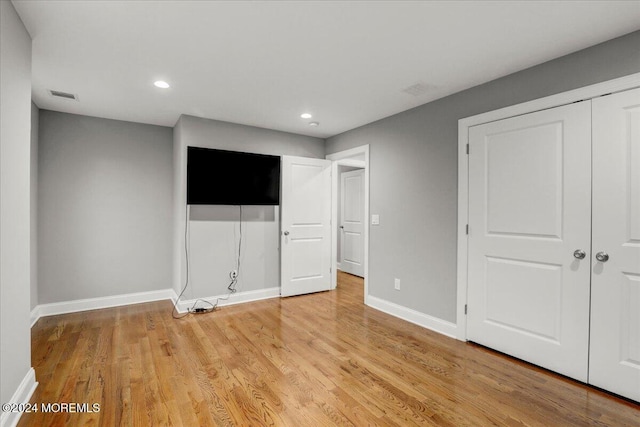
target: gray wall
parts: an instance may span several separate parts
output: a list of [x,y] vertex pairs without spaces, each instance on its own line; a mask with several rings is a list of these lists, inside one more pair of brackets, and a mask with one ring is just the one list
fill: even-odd
[[30,157],[30,201],[31,205],[30,220],[30,231],[31,235],[30,240],[30,263],[31,269],[30,302],[30,306],[32,310],[37,306],[38,302],[37,261],[37,215],[38,209],[37,200],[38,168],[39,109],[32,101],[31,106],[31,141],[30,148],[31,152]]
[[0,402],[9,402],[30,369],[30,243],[30,171],[31,87],[31,39],[10,1],[0,1],[0,102]]
[[[640,72],[640,31],[627,35],[467,90],[328,139],[326,147],[328,154],[370,143],[370,214],[380,214],[380,226],[370,228],[369,293],[374,296],[451,322],[456,322],[457,121],[462,118],[634,73]],[[402,280],[402,291],[395,291],[393,287],[394,276]]]
[[38,208],[38,298],[40,304],[166,289],[171,288],[172,217],[172,128],[163,127],[40,110]]
[[[174,264],[176,268],[173,287],[178,291],[183,287],[186,274],[184,244],[186,189],[186,150],[188,146],[193,146],[276,155],[289,155],[320,158],[324,158],[324,140],[320,139],[265,129],[182,115],[174,130],[174,238]],[[229,282],[228,275],[236,263],[236,246],[239,236],[238,207],[228,206],[192,206],[190,213],[190,281],[184,299],[224,295]],[[243,210],[243,234],[241,268],[238,283],[238,291],[251,291],[279,287],[279,207],[245,206]],[[226,183],[214,183],[221,186]]]

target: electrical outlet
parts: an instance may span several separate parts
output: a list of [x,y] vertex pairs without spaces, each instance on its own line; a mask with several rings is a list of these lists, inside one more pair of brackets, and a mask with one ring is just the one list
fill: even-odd
[[231,280],[232,279],[236,279],[238,275],[238,274],[237,270],[232,270],[230,273]]
[[396,278],[394,280],[394,284],[395,290],[400,290],[400,279]]

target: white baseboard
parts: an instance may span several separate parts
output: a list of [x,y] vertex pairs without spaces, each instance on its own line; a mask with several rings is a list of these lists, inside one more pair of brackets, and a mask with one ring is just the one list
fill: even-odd
[[30,315],[30,327],[33,327],[37,321],[41,316],[40,305],[38,305],[32,309]]
[[457,325],[453,323],[437,318],[379,298],[368,295],[364,303],[371,307],[420,326],[434,331],[452,338],[457,338]]
[[[200,299],[215,303],[217,299],[220,306],[224,306],[255,301],[280,297],[280,287],[273,287],[264,289],[249,291],[239,292],[230,295],[228,299],[222,299],[227,297],[226,295],[222,295],[199,298]],[[190,300],[181,300],[177,306],[177,311],[184,314],[188,309],[192,307],[196,301],[196,299]],[[207,305],[203,304],[201,305],[204,307]]]
[[[42,317],[98,309],[163,300],[167,300],[176,301],[177,295],[174,289],[166,289],[154,291],[119,295],[104,297],[85,299],[38,305],[31,311],[31,328]],[[223,295],[207,297],[202,299],[214,302],[219,299],[219,305],[222,306],[248,302],[271,298],[280,297],[280,287],[274,287],[260,290],[241,292],[232,295],[226,300],[222,300],[227,296]],[[189,307],[193,306],[196,300],[181,300],[177,306],[178,312],[186,312]]]
[[[4,403],[9,403],[24,404],[29,402],[38,384],[36,381],[35,372],[34,368],[30,368],[18,387],[16,391],[9,402],[1,402]],[[0,427],[15,427],[20,419],[22,412],[2,412],[0,416]]]
[[164,289],[162,290],[152,291],[85,299],[37,305],[31,312],[31,327],[35,324],[40,317],[105,308],[170,299],[175,300],[176,296],[173,289]]

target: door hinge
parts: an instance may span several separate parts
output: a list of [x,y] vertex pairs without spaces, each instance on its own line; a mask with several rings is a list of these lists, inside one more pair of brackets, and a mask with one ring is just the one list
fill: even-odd
[[466,145],[466,154],[468,155],[470,152],[470,147],[468,143]]
[[468,309],[468,308],[467,304],[465,304],[464,309],[464,313],[466,316]]
[[466,235],[469,235],[469,224],[466,224]]

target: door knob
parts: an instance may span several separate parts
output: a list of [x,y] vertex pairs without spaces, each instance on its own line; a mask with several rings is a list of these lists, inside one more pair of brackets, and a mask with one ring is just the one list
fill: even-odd
[[283,235],[284,234],[286,236],[290,235],[289,234],[289,231],[284,231]]
[[344,229],[344,226],[340,226],[340,229]]
[[573,255],[575,258],[580,260],[585,258],[586,256],[586,252],[580,249],[578,249],[574,251]]
[[602,251],[596,254],[596,259],[601,262],[606,262],[609,260],[609,256],[606,252]]

